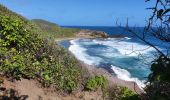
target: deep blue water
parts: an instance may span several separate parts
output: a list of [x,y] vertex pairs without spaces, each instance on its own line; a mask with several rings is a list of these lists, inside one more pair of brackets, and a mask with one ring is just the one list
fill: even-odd
[[[120,35],[125,36],[131,38],[131,39],[127,41],[130,42],[136,42],[142,44],[146,44],[143,41],[138,38],[132,33],[128,32],[125,27],[119,27],[103,26],[63,26],[61,27],[71,28],[86,29],[92,30],[103,31],[107,33],[108,35],[112,36],[116,35]],[[143,34],[143,31],[145,34],[145,39],[155,45],[160,47],[161,48],[165,48],[169,47],[169,45],[170,43],[163,42],[158,39],[155,38],[150,34],[144,31],[144,29],[144,27],[130,27],[131,31],[132,30],[140,36],[144,35]]]

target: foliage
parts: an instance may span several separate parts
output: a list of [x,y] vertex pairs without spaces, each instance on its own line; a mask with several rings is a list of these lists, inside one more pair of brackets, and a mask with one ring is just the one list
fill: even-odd
[[1,36],[0,40],[1,46],[7,47],[10,48],[15,47],[19,48],[23,46],[23,45],[28,43],[26,43],[28,39],[29,38],[31,37],[28,35],[30,35],[26,29],[24,29],[23,23],[22,21],[17,19],[13,19],[7,16],[4,16],[0,15],[0,36]]
[[170,76],[169,78],[170,74],[170,59],[165,58],[161,56],[156,60],[155,60],[151,66],[151,69],[152,73],[150,74],[148,79],[149,83],[146,87],[145,89],[146,93],[143,98],[149,100],[169,100],[170,98],[170,91],[169,93],[170,87]]
[[159,56],[152,64],[151,67],[151,73],[148,78],[148,83],[145,89],[146,93],[144,93],[143,98],[145,100],[169,100],[170,98],[170,92],[169,94],[170,86],[170,77],[169,79],[170,73],[170,58],[169,47],[165,47],[167,48],[167,52],[162,51],[162,50],[155,45],[156,44],[151,43],[145,38],[148,33],[152,35],[155,38],[162,42],[166,42],[169,43],[170,41],[170,26],[169,28],[170,23],[170,19],[169,15],[170,11],[170,1],[168,0],[146,0],[148,3],[148,1],[152,1],[156,4],[153,5],[153,7],[147,8],[153,11],[152,15],[151,16],[148,20],[147,26],[144,28],[147,30],[144,30],[146,34],[143,34],[143,37],[140,39],[142,40],[147,44],[154,48],[158,52]]
[[[170,41],[170,15],[169,17],[170,11],[170,1],[168,0],[144,0],[147,2],[151,1],[155,4],[151,7],[147,9],[154,11],[151,14],[151,15],[147,22],[146,26],[143,31],[142,34],[138,34],[138,33],[130,29],[127,30],[134,35],[139,39],[156,50],[159,57],[154,61],[153,62],[151,66],[151,73],[148,77],[148,83],[145,89],[146,93],[145,92],[142,96],[144,100],[169,100],[170,94],[168,89],[170,88],[170,77],[169,79],[170,73],[170,58],[169,45],[166,45],[164,48],[166,50],[162,50],[162,48],[160,48],[154,43],[149,40],[154,39],[159,41],[162,43],[166,43],[168,44]],[[147,37],[153,37],[149,39]]]
[[95,90],[99,88],[99,87],[104,88],[106,87],[108,81],[107,80],[104,76],[97,76],[90,78],[87,82],[85,87],[87,88],[85,89],[91,90]]
[[51,41],[49,41],[49,37],[43,37],[44,33],[42,33],[42,30],[33,23],[19,15],[12,12],[6,8],[1,5],[0,6],[0,60],[0,69],[2,76],[8,77],[9,78],[13,80],[19,80],[22,78],[34,79],[35,78],[39,80],[44,86],[54,86],[58,91],[58,89],[66,92],[71,92],[79,86],[82,82],[83,78],[81,68],[74,57],[70,56],[70,54],[64,49],[60,47],[55,43]]
[[170,42],[170,33],[169,35],[170,30],[169,32],[170,26],[169,28],[170,22],[170,15],[169,17],[170,11],[170,1],[168,0],[145,0],[148,1],[152,1],[156,4],[153,5],[153,7],[147,8],[153,11],[152,15],[151,16],[148,21],[148,25],[147,28],[151,30],[149,32],[153,34],[153,36],[157,38],[162,41],[169,42]]
[[1,69],[4,73],[5,74],[10,77],[13,77],[15,79],[20,79],[22,77],[23,71],[25,67],[24,63],[22,62],[24,62],[24,58],[19,54],[17,53],[16,49],[12,48],[11,50],[5,53],[5,57],[6,56],[9,58],[4,58],[1,63],[2,64],[2,68]]
[[149,85],[148,84],[145,90],[146,92],[147,93],[142,96],[143,100],[170,100],[170,90],[169,92],[170,88],[170,83],[166,82],[155,82],[153,83]]
[[0,85],[4,83],[4,77],[2,76],[0,76]]
[[165,58],[161,56],[160,56],[156,61],[155,60],[151,66],[151,70],[152,72],[149,76],[149,82],[152,82],[150,83],[155,82],[169,82],[170,84],[170,76],[169,78],[170,74],[170,59]]
[[69,37],[74,37],[76,32],[80,31],[78,30],[80,29],[67,28],[63,28],[54,23],[49,22],[44,20],[39,19],[35,19],[31,21],[37,25],[37,27],[38,27],[43,31],[41,35],[44,39],[45,36],[45,38],[52,39],[60,38]]
[[0,14],[6,16],[13,17],[15,19],[20,19],[25,22],[28,22],[28,20],[20,15],[14,12],[13,12],[4,6],[0,4]]
[[121,94],[120,98],[123,100],[137,100],[138,98],[138,96],[133,92],[126,87],[121,87],[120,90],[120,94]]
[[132,91],[127,88],[127,87],[113,86],[111,87],[107,87],[109,88],[105,90],[105,92],[104,96],[105,94],[104,98],[110,100],[140,100],[140,99],[137,94],[136,94]]

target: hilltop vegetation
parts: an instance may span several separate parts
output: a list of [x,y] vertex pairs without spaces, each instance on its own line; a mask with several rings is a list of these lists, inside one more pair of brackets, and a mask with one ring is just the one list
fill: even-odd
[[47,38],[47,37],[51,39],[53,38],[57,39],[55,38],[60,38],[69,37],[67,38],[71,37],[75,37],[75,33],[79,32],[80,30],[81,29],[67,28],[63,28],[58,25],[54,23],[49,22],[41,19],[33,19],[32,22],[34,22],[37,26],[38,27],[42,30],[43,33],[40,35],[43,37]]
[[22,78],[38,78],[39,81],[45,86],[50,86],[51,84],[55,84],[55,88],[58,89],[70,92],[78,87],[82,80],[82,75],[81,68],[78,64],[74,57],[71,57],[67,52],[67,51],[51,42],[46,38],[41,38],[43,34],[42,34],[38,32],[43,32],[31,22],[30,21],[15,13],[10,11],[6,8],[2,6],[0,6],[1,11],[0,16],[0,50],[0,66],[1,74],[2,76],[10,78],[12,80],[19,80]]

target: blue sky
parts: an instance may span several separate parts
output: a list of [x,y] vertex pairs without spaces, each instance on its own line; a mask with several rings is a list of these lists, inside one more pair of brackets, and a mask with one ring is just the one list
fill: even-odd
[[30,19],[43,19],[56,23],[60,25],[75,26],[115,26],[115,24],[116,20],[117,20],[123,24],[121,25],[125,25],[127,17],[129,20],[129,24],[132,26],[136,25],[139,26],[144,26],[146,21],[145,21],[149,16],[151,13],[150,11],[146,10],[147,7],[151,7],[149,6],[152,5],[152,1],[151,3],[145,3],[145,0],[0,0],[0,3],[6,6],[10,9]]

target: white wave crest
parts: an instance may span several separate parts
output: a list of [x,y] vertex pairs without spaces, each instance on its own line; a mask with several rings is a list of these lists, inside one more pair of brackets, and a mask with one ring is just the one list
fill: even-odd
[[89,65],[99,65],[102,60],[101,58],[97,57],[91,56],[86,53],[86,49],[82,47],[78,44],[79,40],[80,39],[74,39],[76,40],[72,40],[70,41],[71,45],[70,44],[69,51],[70,51],[74,54],[77,59],[84,62]]
[[136,83],[142,90],[145,86],[144,82],[146,82],[144,80],[140,80],[137,78],[135,78],[131,77],[131,75],[127,70],[119,68],[120,67],[114,67],[116,66],[111,65],[112,67],[111,68],[114,72],[118,78],[126,81],[132,81]]
[[132,38],[126,37],[125,38],[125,39],[130,40]]
[[[140,54],[148,54],[152,51],[155,51],[155,49],[150,47],[146,45],[138,44],[140,43],[130,42],[124,41],[121,39],[109,38],[109,39],[102,41],[104,40],[93,40],[94,43],[107,46],[112,47],[118,50],[120,54],[130,56],[138,56]],[[131,38],[127,38],[127,37],[124,39],[129,39]]]

